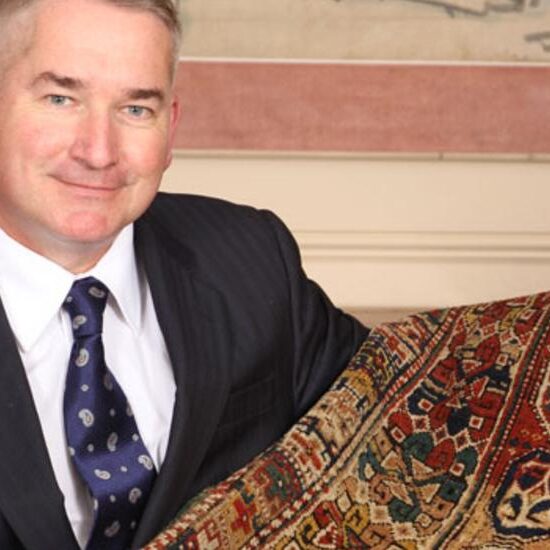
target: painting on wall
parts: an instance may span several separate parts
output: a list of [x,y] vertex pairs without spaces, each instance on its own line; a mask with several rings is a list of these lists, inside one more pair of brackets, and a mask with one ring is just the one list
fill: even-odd
[[550,144],[550,0],[261,0],[183,0],[185,20],[184,61],[179,78],[185,113],[177,145],[190,150],[268,151],[407,154],[548,155]]
[[550,0],[261,0],[209,0],[182,0],[187,33],[182,54],[189,57],[272,59],[320,59],[402,61],[548,63],[550,59]]

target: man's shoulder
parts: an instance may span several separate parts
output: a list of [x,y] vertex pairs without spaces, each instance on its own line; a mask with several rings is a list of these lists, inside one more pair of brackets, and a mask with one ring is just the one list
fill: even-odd
[[159,193],[144,216],[137,222],[140,229],[146,226],[162,241],[170,240],[189,250],[209,255],[215,250],[226,248],[234,252],[238,249],[248,252],[254,251],[261,255],[269,250],[277,250],[279,246],[279,233],[289,234],[283,225],[273,213],[245,205],[235,204],[222,199],[188,194],[179,194]]
[[[174,259],[217,288],[227,288],[230,282],[249,288],[269,288],[272,294],[286,278],[289,261],[299,263],[295,244],[288,231],[275,215],[266,210],[259,210],[249,206],[234,204],[221,199],[181,194],[176,195],[161,193],[155,200],[144,216],[136,222],[136,242],[138,253],[147,258],[152,254],[161,253],[161,257]],[[259,284],[261,280],[267,281],[266,285]]]
[[245,212],[258,212],[258,209],[248,205],[234,203],[224,199],[216,197],[183,193],[173,193],[159,192],[152,203],[150,208],[164,210],[176,209],[180,210],[183,209],[215,211],[227,211],[237,213],[242,215]]
[[229,224],[242,224],[258,222],[265,217],[265,212],[247,205],[237,204],[218,198],[187,194],[159,193],[151,205],[146,215],[147,218],[169,227],[175,225],[180,230],[184,227],[188,229],[197,226],[209,226],[213,228],[222,224],[226,231]]

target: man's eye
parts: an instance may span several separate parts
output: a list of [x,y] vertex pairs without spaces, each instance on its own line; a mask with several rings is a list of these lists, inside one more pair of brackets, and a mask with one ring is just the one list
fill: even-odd
[[61,95],[53,94],[47,96],[47,101],[51,104],[55,106],[64,106],[70,104],[71,100],[69,97]]
[[146,107],[137,105],[131,105],[127,107],[126,106],[126,110],[129,115],[134,118],[144,119],[152,116],[152,110]]

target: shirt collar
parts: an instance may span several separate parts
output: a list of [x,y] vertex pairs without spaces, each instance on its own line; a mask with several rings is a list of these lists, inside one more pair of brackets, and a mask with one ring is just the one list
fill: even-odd
[[141,290],[140,280],[133,243],[133,224],[124,228],[117,237],[107,252],[94,267],[88,273],[80,275],[75,278],[82,278],[89,275],[101,280],[109,289],[110,293],[118,306],[122,315],[132,330],[136,332],[140,330],[141,325],[144,294]]
[[0,230],[0,295],[10,325],[20,348],[25,351],[31,348],[55,316],[59,315],[62,304],[74,280],[86,276],[91,275],[99,279],[109,288],[114,304],[118,305],[121,314],[133,330],[138,331],[141,324],[142,296],[133,243],[133,226],[129,225],[121,231],[107,252],[89,273],[76,276],[50,260],[25,247]]

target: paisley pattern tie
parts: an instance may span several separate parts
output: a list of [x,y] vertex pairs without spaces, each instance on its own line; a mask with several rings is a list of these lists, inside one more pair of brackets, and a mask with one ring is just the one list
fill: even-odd
[[121,388],[105,363],[102,336],[103,315],[108,295],[107,287],[91,276],[74,282],[63,306],[70,315],[74,340],[67,375],[64,402],[65,431],[71,457],[77,470],[87,486],[94,500],[95,522],[86,550],[121,550],[129,547],[156,475],[153,462],[141,439],[131,408]]

